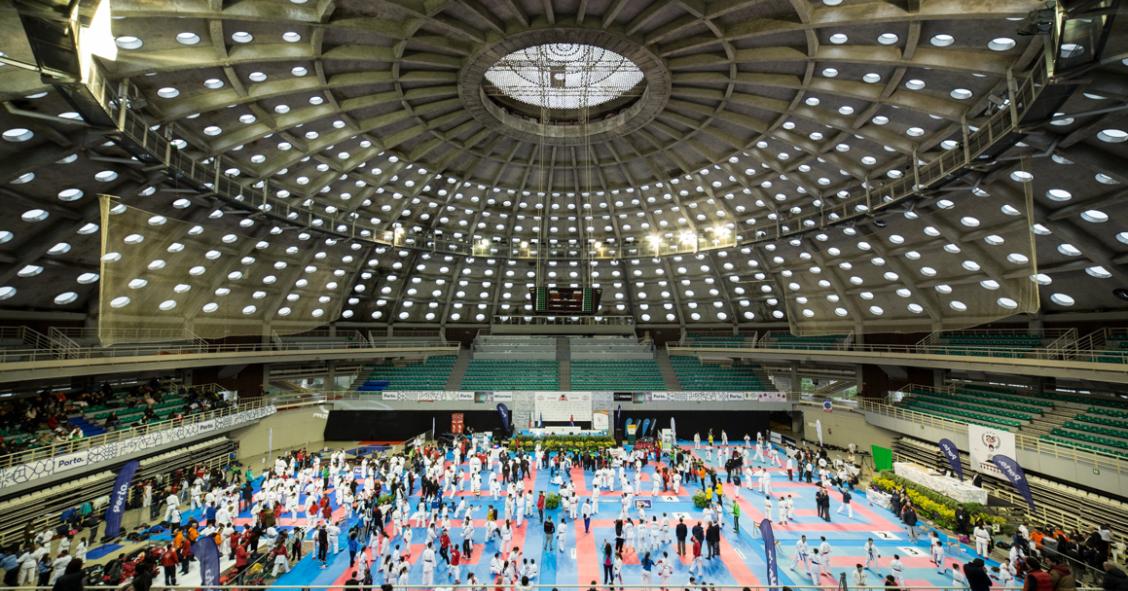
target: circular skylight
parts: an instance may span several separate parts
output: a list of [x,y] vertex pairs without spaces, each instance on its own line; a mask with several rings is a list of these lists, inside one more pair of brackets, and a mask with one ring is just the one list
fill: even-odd
[[1063,306],[1071,306],[1075,304],[1075,299],[1067,294],[1061,293],[1055,293],[1050,296],[1050,300],[1054,303]]
[[117,37],[115,41],[117,46],[123,49],[132,50],[142,48],[143,42],[140,38],[135,36],[126,35]]
[[996,51],[1006,51],[1015,47],[1016,43],[1014,39],[1007,37],[1000,37],[989,41],[987,45],[989,49]]
[[34,136],[33,132],[25,128],[11,128],[3,132],[2,136],[4,140],[15,143],[22,142],[29,140]]
[[1097,136],[1101,141],[1109,143],[1122,143],[1128,141],[1128,131],[1112,128],[1098,132]]
[[955,40],[953,36],[948,34],[937,34],[930,39],[930,43],[934,46],[939,47],[945,47],[953,44]]
[[577,109],[595,106],[623,97],[644,80],[643,72],[631,60],[610,50],[584,44],[552,43],[525,48],[508,54],[485,71],[485,77],[498,93],[528,105],[553,109]]

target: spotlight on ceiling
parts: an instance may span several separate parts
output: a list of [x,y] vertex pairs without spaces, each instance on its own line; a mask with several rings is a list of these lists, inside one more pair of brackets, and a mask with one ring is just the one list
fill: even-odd
[[875,217],[872,221],[873,225],[878,228],[884,228],[887,226],[887,222],[883,218]]
[[1128,301],[1128,289],[1124,288],[1118,288],[1113,290],[1113,295],[1122,300]]

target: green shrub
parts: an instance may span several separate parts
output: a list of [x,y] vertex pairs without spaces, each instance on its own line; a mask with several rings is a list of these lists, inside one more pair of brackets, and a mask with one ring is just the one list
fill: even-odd
[[583,435],[552,435],[541,438],[537,438],[525,436],[518,436],[511,439],[509,445],[511,449],[523,451],[533,451],[539,442],[542,450],[553,452],[571,452],[576,451],[580,452],[599,451],[615,447],[619,444],[612,438],[605,436]]
[[545,498],[545,510],[553,510],[559,508],[561,501],[561,496],[556,493],[548,493]]
[[991,513],[983,506],[977,503],[960,503],[935,491],[898,476],[891,471],[882,471],[871,480],[871,484],[883,492],[890,493],[905,487],[910,500],[921,516],[948,530],[954,530],[956,526],[955,513],[957,508],[962,507],[968,512],[972,524],[980,520],[989,525],[1002,525],[1006,523],[1006,518]]
[[709,496],[704,490],[700,490],[693,494],[692,500],[694,505],[697,509],[702,510],[706,508],[710,503]]

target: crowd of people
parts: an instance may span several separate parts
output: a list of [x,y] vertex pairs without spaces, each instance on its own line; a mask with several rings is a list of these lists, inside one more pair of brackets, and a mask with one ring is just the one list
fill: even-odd
[[[794,519],[794,496],[773,491],[769,468],[783,469],[789,480],[809,481],[820,519],[853,519],[852,494],[861,474],[850,462],[831,457],[824,448],[775,446],[759,434],[730,446],[722,430],[718,446],[711,432],[704,443],[698,435],[692,448],[580,449],[547,454],[543,449],[520,452],[476,438],[460,437],[449,443],[355,457],[340,451],[313,453],[301,448],[282,455],[261,471],[186,469],[170,475],[166,482],[142,481],[135,485],[130,502],[157,517],[172,539],[112,558],[99,572],[101,582],[116,584],[129,580],[137,591],[146,591],[162,576],[164,585],[176,585],[194,565],[193,546],[203,536],[210,536],[231,565],[224,577],[230,581],[253,570],[265,577],[282,577],[304,556],[303,542],[312,542],[314,563],[326,570],[340,552],[348,552],[347,578],[359,588],[413,583],[438,588],[453,585],[527,589],[538,581],[541,554],[566,552],[568,532],[594,537],[604,587],[623,587],[625,563],[638,559],[643,585],[710,587],[708,563],[721,559],[723,536],[740,533],[741,502],[761,497],[766,518],[783,531],[804,532]],[[932,563],[958,587],[977,591],[1022,580],[1028,591],[1074,591],[1075,579],[1060,539],[1053,554],[1044,551],[1060,534],[1020,529],[999,567],[987,568],[984,560],[994,542],[989,532],[977,558],[963,565],[946,555],[946,544],[934,529],[923,528],[907,493],[893,494],[893,507],[913,543],[926,536]],[[23,546],[0,555],[8,584],[56,586],[56,591],[78,591],[91,536],[58,537],[58,532],[30,533]],[[836,552],[826,537],[799,535],[789,562],[791,570],[814,585],[834,585],[848,575],[853,586],[883,586],[889,591],[906,588],[902,558],[897,553],[885,564],[873,538],[866,541],[864,561],[846,574],[830,568]],[[662,512],[639,494],[678,494],[684,486],[702,497],[695,516]],[[552,511],[545,491],[533,491],[526,480],[536,468],[545,472],[558,493],[559,511]],[[542,528],[545,540],[537,553],[516,543],[516,530],[525,525]],[[1105,580],[1108,591],[1125,591],[1123,572],[1109,564]],[[979,543],[984,526],[956,518]],[[489,562],[489,576],[480,578],[464,566]],[[682,560],[688,562],[687,581],[672,580]],[[408,578],[415,564],[420,565],[421,581]],[[575,468],[583,473],[583,484],[572,481]],[[612,525],[593,530],[593,518]],[[651,469],[648,492],[642,475]]]
[[[154,378],[146,382],[117,390],[106,381],[96,387],[74,390],[44,390],[30,396],[16,397],[0,401],[0,456],[36,447],[83,439],[83,429],[70,421],[71,417],[84,414],[89,407],[110,407],[111,411],[99,420],[87,418],[87,422],[108,431],[146,424],[159,420],[157,408],[169,396],[181,396],[184,404],[167,419],[173,419],[194,413],[223,407],[227,402],[218,394],[187,387]],[[139,408],[143,412],[137,417],[133,417]],[[122,420],[128,414],[130,419]]]

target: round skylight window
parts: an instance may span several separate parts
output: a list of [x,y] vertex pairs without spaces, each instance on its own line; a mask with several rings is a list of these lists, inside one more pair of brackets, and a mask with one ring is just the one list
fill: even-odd
[[642,70],[628,58],[606,49],[586,44],[552,43],[529,47],[510,53],[487,69],[484,76],[493,88],[488,91],[513,99],[528,105],[553,109],[580,109],[603,104],[634,93],[644,78]]

